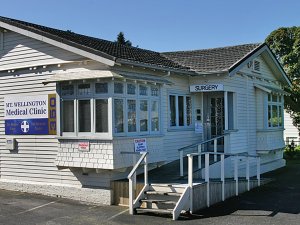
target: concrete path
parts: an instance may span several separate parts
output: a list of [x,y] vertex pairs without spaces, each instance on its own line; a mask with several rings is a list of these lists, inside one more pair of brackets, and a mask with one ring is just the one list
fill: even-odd
[[277,180],[262,187],[242,195],[236,198],[232,198],[224,202],[202,211],[198,212],[194,215],[188,215],[181,217],[179,221],[172,221],[170,217],[159,217],[151,215],[140,215],[134,216],[128,215],[128,211],[126,207],[110,206],[91,206],[68,200],[8,191],[0,190],[0,224],[3,225],[88,225],[109,224],[141,224],[145,225],[149,224],[206,224],[230,225],[251,224],[268,225],[272,224],[277,225],[300,225],[300,161],[289,164],[286,168],[283,168],[267,176]]

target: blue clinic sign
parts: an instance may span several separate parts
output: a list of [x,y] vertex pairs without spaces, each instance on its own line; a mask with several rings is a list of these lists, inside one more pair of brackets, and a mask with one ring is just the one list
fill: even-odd
[[56,94],[48,94],[50,95],[28,96],[9,96],[4,98],[5,110],[5,134],[8,135],[49,135],[47,134],[56,135]]

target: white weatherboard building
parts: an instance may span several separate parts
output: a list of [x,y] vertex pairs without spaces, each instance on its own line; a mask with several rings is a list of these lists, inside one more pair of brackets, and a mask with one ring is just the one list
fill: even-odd
[[[218,143],[218,148],[227,153],[245,153],[261,156],[261,172],[270,171],[285,165],[283,158],[284,141],[283,136],[283,86],[289,86],[290,82],[276,59],[266,44],[251,44],[203,50],[160,53],[133,47],[122,46],[116,43],[7,18],[0,16],[0,188],[61,196],[96,203],[112,204],[112,181],[127,177],[133,165],[132,156],[123,152],[134,152],[134,145],[138,149],[148,149],[150,166],[160,165],[179,159],[178,149],[199,142],[226,134],[226,138]],[[233,176],[232,171],[228,170],[226,176]]]

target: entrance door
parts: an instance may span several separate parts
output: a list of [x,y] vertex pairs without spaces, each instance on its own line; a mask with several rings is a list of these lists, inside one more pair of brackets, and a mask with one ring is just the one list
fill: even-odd
[[[205,112],[206,120],[206,139],[208,140],[218,136],[223,135],[225,126],[224,115],[224,96],[223,92],[216,92],[212,93],[207,93],[205,98],[206,106]],[[218,146],[217,147],[221,152],[224,147],[224,139],[222,139],[224,138],[218,139],[217,144]],[[208,150],[213,150],[213,142],[210,142],[207,146]]]

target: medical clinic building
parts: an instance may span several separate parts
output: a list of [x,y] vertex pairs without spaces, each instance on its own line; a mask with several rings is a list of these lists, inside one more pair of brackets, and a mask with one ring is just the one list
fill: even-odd
[[133,165],[132,155],[124,153],[137,151],[138,147],[145,148],[149,153],[149,167],[153,168],[178,159],[178,149],[194,143],[229,133],[224,143],[217,143],[228,153],[247,153],[261,156],[261,168],[263,173],[286,165],[282,155],[284,146],[283,133],[284,128],[283,119],[284,86],[290,86],[290,81],[266,44],[251,44],[203,50],[161,53],[137,48],[124,46],[117,43],[7,18],[0,17],[0,188],[24,191],[71,198],[88,202],[112,204],[112,181],[126,178]]

